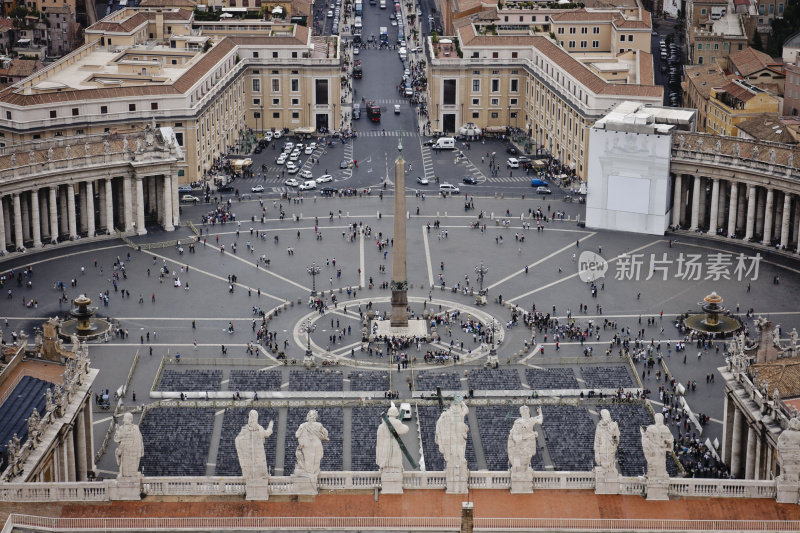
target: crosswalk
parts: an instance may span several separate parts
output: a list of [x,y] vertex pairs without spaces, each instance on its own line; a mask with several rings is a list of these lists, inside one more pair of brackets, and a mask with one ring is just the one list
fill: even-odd
[[389,137],[399,137],[397,136],[406,137],[417,136],[418,132],[413,131],[395,130],[389,130],[385,131],[381,130],[374,130],[372,131],[360,131],[357,133],[358,137],[380,137],[384,136]]
[[421,151],[423,166],[425,176],[429,181],[434,179],[435,173],[434,171],[433,160],[430,147],[428,146],[422,146]]
[[408,102],[407,100],[403,99],[376,99],[370,101],[374,101],[377,105],[388,105],[407,104]]
[[524,182],[529,184],[532,178],[525,176],[507,176],[505,177],[495,177],[487,178],[487,181],[492,182],[520,183]]

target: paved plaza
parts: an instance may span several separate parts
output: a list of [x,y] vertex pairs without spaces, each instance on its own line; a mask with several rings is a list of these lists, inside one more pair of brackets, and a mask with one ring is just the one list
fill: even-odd
[[[56,284],[62,281],[67,299],[86,293],[98,307],[98,315],[111,318],[126,334],[90,344],[92,364],[101,370],[96,385],[114,392],[124,383],[136,353],[140,355],[123,405],[130,410],[171,395],[150,392],[163,359],[165,370],[220,369],[219,396],[231,396],[238,391],[227,387],[233,369],[273,371],[282,391],[298,390],[293,397],[341,399],[343,409],[355,409],[360,399],[381,398],[391,388],[403,400],[414,394],[431,396],[435,384],[467,394],[474,384],[468,373],[484,366],[489,346],[457,326],[468,315],[487,326],[494,319],[503,332],[497,353],[500,365],[519,386],[508,387],[507,398],[539,396],[526,371],[554,367],[572,369],[581,389],[594,390],[586,366],[623,368],[625,389],[649,388],[653,409],[660,410],[656,364],[648,373],[642,363],[635,363],[636,376],[616,344],[607,352],[614,335],[660,345],[666,367],[679,383],[697,382],[685,396],[694,413],[710,416],[702,437],[721,441],[722,379],[709,384],[706,378],[724,363],[722,342],[706,350],[690,344],[677,354],[674,346],[685,338],[674,326],[675,315],[693,309],[711,290],[721,294],[730,310],[767,315],[786,332],[799,325],[796,307],[797,269],[781,257],[765,255],[753,264],[754,251],[714,241],[591,231],[577,226],[581,206],[530,199],[469,197],[475,208],[465,212],[465,198],[407,197],[409,309],[415,318],[426,312],[460,312],[460,320],[439,331],[440,341],[405,347],[412,364],[398,370],[379,341],[362,351],[360,313],[389,311],[392,224],[391,197],[315,198],[312,194],[301,201],[269,199],[231,202],[236,221],[212,225],[199,222],[211,207],[204,205],[183,208],[182,221],[193,221],[202,234],[190,251],[191,232],[184,226],[175,234],[152,232],[137,245],[172,238],[173,245],[141,251],[113,239],[38,253],[3,265],[6,271],[33,267],[32,287],[5,281],[4,336],[23,330],[30,335],[43,318],[68,312]],[[583,342],[560,339],[557,349],[551,332],[511,324],[512,306],[529,312],[533,309],[584,329],[591,324],[600,328]],[[333,388],[293,386],[290,371],[300,370],[309,341],[304,329],[313,323],[310,344],[319,371],[336,373]],[[596,281],[596,297],[579,274],[578,257],[589,250],[608,261],[606,275]],[[262,324],[261,311],[272,318],[265,326],[277,345],[275,352],[256,342],[256,333]],[[101,443],[110,422],[109,412],[95,406],[95,442]],[[367,467],[351,454],[352,439],[344,439],[340,468]],[[474,293],[480,282],[475,268],[484,265],[488,305],[478,307]],[[320,267],[314,282],[325,313],[309,306],[313,278],[306,271],[313,263]],[[536,221],[527,210],[564,210],[565,220]],[[117,467],[108,452],[97,462],[101,475],[111,475]],[[486,450],[477,449],[476,467],[496,467]],[[426,351],[450,354],[446,363],[423,361]],[[553,437],[541,456],[544,468],[552,468]],[[283,469],[283,451],[279,447],[276,468]],[[509,420],[502,406],[492,417]],[[373,380],[369,386],[354,386],[353,380]],[[208,460],[207,474],[215,473],[213,458]],[[347,391],[364,389],[373,393],[348,395]],[[278,441],[288,437],[284,421]],[[379,251],[378,240],[388,239],[389,244]],[[658,261],[651,277],[651,255]]]

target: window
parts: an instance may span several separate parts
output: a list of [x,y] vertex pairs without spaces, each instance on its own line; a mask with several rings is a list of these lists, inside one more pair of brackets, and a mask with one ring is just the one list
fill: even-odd
[[519,80],[515,78],[510,80],[510,91],[513,92],[519,92]]
[[512,119],[517,117],[517,113],[515,112],[511,112],[510,114],[510,118],[512,118]]
[[443,105],[456,105],[456,79],[444,79],[443,82],[443,97],[442,101]]
[[294,106],[299,106],[299,98],[292,98],[291,101],[291,105]]
[[254,112],[253,116],[254,116],[255,119],[260,119],[261,117],[261,113],[259,112]]
[[261,99],[259,98],[254,98],[253,101],[253,105],[256,106],[260,106],[261,104]]
[[298,92],[299,90],[299,80],[294,78],[292,79],[291,80],[291,92]]
[[571,48],[575,48],[575,45],[576,41],[569,41],[568,43],[568,47]]
[[478,79],[473,79],[472,82],[472,91],[475,92],[479,92],[480,90],[480,80]]
[[588,28],[586,27],[581,27],[581,34],[588,34]]
[[594,34],[599,34],[600,32],[600,28],[598,27],[593,27],[592,32]]
[[297,52],[295,51],[296,52],[292,52],[291,55],[292,58],[297,58]]
[[492,58],[496,59],[499,58],[499,53],[497,52],[492,52]]
[[620,42],[625,42],[625,35],[620,35]]
[[700,43],[697,45],[697,49],[700,51],[702,51],[703,47],[702,43]]
[[151,110],[158,110],[158,103],[156,102],[151,102]]
[[474,119],[478,119],[480,115],[481,114],[477,111],[473,111],[472,114],[472,118]]
[[84,134],[84,130],[82,129],[76,129],[75,134],[78,135],[82,135]]
[[491,114],[491,118],[495,119],[498,118],[498,113],[496,112],[492,112]]
[[634,40],[634,36],[633,34],[629,34],[628,37],[628,42],[633,42]]
[[499,92],[500,90],[500,80],[498,79],[492,79],[491,82],[491,92]]
[[108,112],[108,107],[106,106],[101,106],[100,109],[101,114],[107,114]]
[[509,105],[512,106],[517,106],[518,104],[518,99],[516,98],[511,98],[509,101]]
[[299,112],[297,111],[293,111],[292,114],[292,119],[299,119]]
[[272,105],[275,106],[279,106],[280,104],[280,98],[273,98],[272,101]]
[[472,52],[472,56],[470,57],[475,58],[479,58],[479,52]]
[[599,48],[599,41],[595,41],[597,40],[593,41],[592,42],[592,48]]
[[518,58],[518,52],[514,51],[512,52],[511,53],[511,57],[515,59]]
[[272,79],[271,86],[272,84],[272,92],[279,92],[280,90],[280,80],[278,79]]
[[491,98],[490,101],[490,106],[496,107],[499,106],[499,99],[497,98]]
[[49,113],[49,117],[52,118],[57,118],[57,111],[55,110],[50,110]]
[[184,140],[183,133],[181,132],[175,132],[175,136],[177,143],[181,146],[185,145],[184,144]]
[[272,118],[275,119],[279,119],[280,117],[280,112],[273,112],[273,114]]
[[764,15],[765,13],[765,7],[764,5],[760,5],[759,8],[759,13],[760,15]]
[[587,48],[588,44],[587,41],[580,41],[580,48]]
[[719,45],[720,44],[716,43],[714,45],[714,50],[719,50]]
[[6,118],[7,120],[11,120],[12,118],[12,113],[10,111],[6,111]]
[[475,106],[479,106],[480,104],[480,99],[476,98],[473,98],[472,101],[472,105]]
[[254,51],[253,54],[253,58],[259,58],[259,52]]
[[77,108],[72,108],[72,116],[79,116],[79,109]]
[[261,91],[260,86],[260,80],[259,78],[255,78],[253,79],[252,80],[252,91],[255,92],[259,92]]
[[319,79],[315,81],[315,101],[316,105],[328,105],[328,79]]
[[774,5],[772,4],[770,5],[769,6],[769,14],[774,14]]
[[784,4],[778,4],[778,14],[781,15],[783,14],[784,10]]
[[563,27],[559,27],[557,33],[560,34],[564,34],[564,29]]
[[[277,57],[278,59],[278,52],[272,52],[272,58],[276,59]],[[272,73],[276,73],[278,72],[274,72]]]
[[569,30],[569,34],[576,34],[577,30],[578,29],[574,27],[570,27]]

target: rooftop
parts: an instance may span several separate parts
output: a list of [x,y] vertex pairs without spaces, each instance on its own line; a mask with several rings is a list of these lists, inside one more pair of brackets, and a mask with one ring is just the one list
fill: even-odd
[[791,399],[800,396],[800,358],[785,358],[768,362],[751,364],[750,369],[751,373],[758,372],[758,385],[764,379],[767,383],[767,390],[771,392],[777,388],[781,398]]
[[743,77],[747,77],[765,69],[770,70],[777,74],[782,74],[782,60],[776,60],[767,54],[763,52],[758,51],[751,47],[748,47],[743,50],[735,53],[730,56],[731,69],[736,74]]
[[695,110],[678,109],[669,107],[656,107],[644,106],[637,102],[627,101],[619,104],[610,112],[595,123],[595,128],[600,129],[648,134],[669,134],[678,129],[691,129],[696,114]]
[[707,65],[687,65],[685,68],[685,78],[688,84],[693,85],[698,93],[704,98],[708,98],[712,87],[720,87],[727,84],[728,80],[720,66],[715,63]]

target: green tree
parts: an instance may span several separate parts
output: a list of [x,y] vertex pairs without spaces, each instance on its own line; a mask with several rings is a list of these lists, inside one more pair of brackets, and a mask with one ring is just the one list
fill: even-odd
[[763,51],[763,44],[761,36],[757,29],[755,29],[753,37],[751,43],[752,48],[759,51]]

